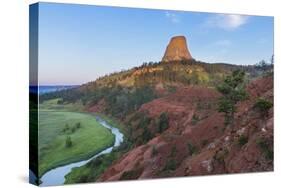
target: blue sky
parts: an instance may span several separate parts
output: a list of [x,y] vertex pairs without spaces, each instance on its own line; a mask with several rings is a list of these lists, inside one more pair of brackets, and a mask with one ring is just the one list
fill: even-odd
[[160,10],[106,7],[87,5],[40,3],[39,8],[39,85],[80,84],[95,80],[99,76],[140,65],[144,62],[155,61],[160,61],[164,53],[166,47],[171,37],[177,35],[184,35],[187,39],[190,52],[195,59],[211,63],[220,62],[235,64],[254,64],[263,59],[268,60],[273,53],[273,17],[249,16],[208,13]]

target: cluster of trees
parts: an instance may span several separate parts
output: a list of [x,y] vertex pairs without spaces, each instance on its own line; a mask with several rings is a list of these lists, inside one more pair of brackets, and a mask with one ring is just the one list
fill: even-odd
[[[212,73],[226,73],[226,71],[221,68],[221,65],[211,64],[206,63],[198,61],[192,59],[190,60],[174,61],[169,63],[165,62],[145,63],[141,66],[135,69],[138,70],[142,70],[143,72],[142,74],[135,78],[136,85],[151,84],[161,82],[167,83],[171,82],[182,83],[187,85],[192,84],[205,84],[208,82],[208,78],[205,80],[199,77],[203,74],[206,74],[203,76],[211,76]],[[160,70],[152,71],[145,71],[148,70],[152,70],[157,67]],[[197,68],[201,67],[202,72]],[[210,74],[211,75],[205,75]]]
[[[169,128],[169,118],[167,113],[166,112],[162,112],[159,116],[160,117],[154,117],[156,118],[149,117],[144,113],[136,113],[131,119],[130,125],[132,133],[141,131],[141,135],[138,135],[134,136],[133,133],[130,137],[131,141],[137,145],[140,145],[146,143],[153,138],[156,134],[161,133],[162,133]],[[136,126],[132,126],[131,122],[133,121],[136,123],[132,123]]]
[[62,131],[62,133],[66,134],[65,145],[66,148],[71,148],[73,146],[73,142],[71,138],[71,135],[69,134],[72,134],[76,132],[76,130],[80,129],[81,128],[81,124],[82,123],[78,122],[73,126],[71,127],[67,124],[65,124],[65,126]]
[[[122,119],[126,117],[130,113],[134,112],[143,104],[155,99],[157,96],[154,91],[155,83],[161,82],[166,83],[173,82],[187,84],[205,84],[214,86],[219,85],[217,90],[223,94],[219,104],[219,111],[225,113],[226,123],[227,124],[232,121],[235,110],[235,106],[238,101],[243,100],[246,96],[245,92],[243,88],[246,76],[253,75],[260,75],[259,71],[262,72],[269,72],[273,70],[273,55],[270,63],[262,61],[255,65],[249,66],[241,66],[218,63],[216,64],[210,64],[195,60],[177,61],[168,63],[166,62],[154,62],[144,63],[140,67],[136,67],[130,70],[125,70],[118,73],[114,73],[100,78],[93,82],[84,85],[79,88],[76,88],[44,94],[40,97],[40,102],[48,99],[61,98],[58,102],[61,104],[65,103],[72,103],[81,100],[84,105],[96,105],[100,100],[104,99],[106,103],[105,112],[115,117]],[[135,85],[130,87],[124,87],[117,84],[117,81],[125,79],[137,70],[147,70],[157,68],[156,71],[143,71],[142,74],[135,76]],[[230,76],[226,76],[225,81],[221,75],[221,77],[215,76],[223,74],[227,75],[230,71],[234,72]],[[207,80],[202,80],[202,74],[208,77]],[[199,65],[204,73],[196,70]],[[192,70],[187,74],[187,69]]]
[[163,64],[158,68],[161,68],[161,71],[153,71],[151,72],[147,71],[136,77],[135,76],[135,80],[136,86],[141,86],[149,84],[152,85],[159,82],[168,83],[174,82],[178,83],[182,83],[187,85],[192,84],[199,84],[204,83],[199,78],[199,76],[200,72],[194,71],[191,73],[187,74],[186,69],[187,68],[180,64],[176,64],[166,63],[167,64]]
[[[147,70],[155,68],[162,68],[162,71],[152,71],[154,72],[144,71],[140,76],[135,78],[136,84],[138,85],[151,84],[159,82],[177,82],[182,83],[187,85],[192,84],[206,84],[213,86],[219,84],[222,80],[221,74],[226,75],[236,70],[241,70],[248,74],[249,77],[255,77],[259,76],[264,72],[268,72],[272,71],[273,67],[273,57],[271,64],[264,61],[259,62],[255,65],[238,65],[222,63],[207,63],[193,59],[189,60],[175,61],[167,63],[168,62],[155,62],[143,63],[142,66],[134,69],[139,70],[143,70],[147,69]],[[200,72],[196,71],[196,67],[201,67],[208,76],[208,80],[204,80],[200,79]],[[187,74],[186,70],[188,66],[192,71],[191,73]]]
[[67,134],[75,133],[76,131],[77,130],[81,128],[81,124],[82,123],[78,122],[76,124],[70,127],[69,124],[66,123],[64,128],[62,129],[62,133]]
[[106,113],[108,113],[115,117],[120,118],[125,118],[127,114],[136,110],[143,104],[148,102],[156,98],[156,95],[151,87],[147,86],[142,87],[134,89],[135,90],[130,90],[126,88],[118,87],[111,89],[108,93],[104,95],[104,99],[105,99],[107,105],[106,109]]
[[266,60],[261,60],[261,61],[254,65],[255,69],[257,70],[260,75],[264,75],[268,73],[272,73],[273,72],[274,64],[274,56],[272,56],[270,62],[264,61]]
[[[238,69],[233,71],[231,75],[227,76],[223,82],[217,86],[217,90],[223,95],[220,99],[218,106],[218,110],[219,112],[223,112],[225,115],[225,123],[226,125],[231,124],[233,123],[234,115],[234,114],[236,110],[236,104],[240,101],[245,100],[248,96],[245,89],[245,76],[246,74],[245,69]],[[269,75],[267,74],[269,73],[273,73],[274,56],[272,56],[269,64],[267,62],[263,60],[250,68],[252,68],[262,72],[258,73],[256,72],[257,76]],[[272,108],[273,104],[269,101],[265,99],[261,98],[259,98],[256,102],[254,106],[254,108],[258,109],[260,112],[262,116],[267,116],[269,109]]]
[[43,101],[57,98],[61,98],[62,99],[57,102],[60,104],[64,104],[62,103],[66,101],[69,102],[73,103],[75,102],[79,99],[85,95],[85,93],[84,93],[77,88],[70,88],[72,89],[68,89],[54,92],[47,93],[40,95],[39,100],[40,103],[44,102]]
[[73,103],[79,100],[81,100],[84,106],[87,104],[92,105],[97,104],[103,98],[106,102],[106,113],[107,113],[118,118],[122,118],[126,116],[130,112],[139,108],[143,104],[152,100],[156,98],[156,95],[152,87],[148,85],[140,87],[134,88],[125,88],[118,85],[114,87],[103,87],[97,88],[91,91],[84,91],[77,88],[70,91],[68,90],[51,93],[43,95],[40,98],[41,102],[45,100],[56,98],[62,98],[58,102],[62,104],[63,102],[69,103]]
[[[152,85],[159,82],[173,82],[182,83],[187,85],[192,84],[203,84],[216,85],[221,82],[222,78],[216,75],[226,74],[238,69],[247,72],[252,78],[260,75],[264,72],[272,72],[273,68],[273,55],[270,64],[263,60],[255,65],[242,66],[220,63],[211,64],[195,60],[195,59],[171,62],[170,63],[164,62],[146,62],[141,65],[130,70],[125,70],[100,77],[95,81],[85,84],[81,87],[44,94],[40,96],[40,102],[50,99],[57,98],[63,98],[59,101],[62,105],[65,102],[74,102],[82,98],[83,103],[85,104],[90,101],[95,103],[111,90],[115,90],[119,87],[117,82],[125,79],[131,76],[134,71],[139,70],[147,70],[155,68],[161,69],[161,71],[143,71],[143,73],[135,77],[135,88],[140,88],[146,86]],[[207,72],[208,80],[202,80],[200,77],[201,72],[196,71],[196,66],[202,67],[206,75]],[[192,71],[187,74],[187,65]],[[120,100],[125,99],[121,95]]]

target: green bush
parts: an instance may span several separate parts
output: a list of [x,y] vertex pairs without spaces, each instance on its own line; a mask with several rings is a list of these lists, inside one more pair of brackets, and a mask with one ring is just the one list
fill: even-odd
[[248,137],[244,136],[246,135],[241,135],[238,140],[238,145],[241,147],[247,143],[248,141]]
[[196,146],[195,146],[191,143],[189,142],[187,145],[189,153],[190,153],[190,155],[196,154],[198,150]]
[[203,147],[207,145],[208,144],[208,140],[205,139],[201,141],[201,144]]
[[63,104],[63,100],[62,99],[58,99],[60,100],[57,100],[57,104],[59,105]]
[[195,125],[199,120],[199,118],[195,113],[192,117],[191,123],[193,124],[191,125]]
[[267,116],[268,114],[269,109],[272,108],[273,104],[269,101],[265,99],[261,98],[259,98],[256,102],[254,106],[254,107],[260,111],[263,116]]
[[139,168],[139,169],[128,171],[126,171],[121,175],[120,180],[132,180],[136,179],[141,175],[142,171],[143,170]]
[[152,147],[152,156],[156,156],[158,152],[154,144]]
[[175,157],[177,152],[177,149],[175,145],[173,145],[171,149],[170,157]]
[[78,121],[75,125],[77,129],[81,128],[81,123],[79,122]]
[[72,147],[73,144],[70,136],[67,136],[66,139],[65,143],[65,147],[68,148]]
[[160,114],[159,119],[159,133],[161,133],[166,130],[169,126],[169,119],[167,113],[164,113],[164,112]]
[[89,178],[85,175],[80,175],[82,176],[78,178],[78,182],[81,183],[85,183],[89,182],[88,179]]
[[140,123],[138,125],[139,128],[146,128],[150,123],[151,119],[145,115],[143,115],[140,120]]
[[257,140],[257,144],[260,148],[262,152],[267,160],[273,160],[274,156],[273,151],[270,146],[269,142],[266,140],[261,138]]
[[177,163],[175,159],[171,159],[170,161],[169,159],[164,168],[164,172],[166,170],[173,170],[171,171],[176,170],[177,166]]
[[76,129],[75,125],[74,127],[71,128],[71,133],[75,133]]
[[145,128],[144,129],[142,136],[142,143],[145,143],[149,141],[153,136],[148,128],[147,127]]
[[221,163],[224,163],[224,161],[227,156],[229,152],[227,149],[221,149],[223,150],[219,150],[218,153],[217,151],[214,157],[214,159]]
[[68,124],[65,124],[65,126],[62,131],[63,133],[67,133],[70,129]]

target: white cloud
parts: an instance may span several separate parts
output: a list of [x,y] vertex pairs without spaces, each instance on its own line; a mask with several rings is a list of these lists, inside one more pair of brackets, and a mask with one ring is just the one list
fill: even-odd
[[180,21],[179,17],[175,14],[170,12],[165,12],[165,16],[173,23],[179,23]]
[[214,27],[216,27],[227,30],[233,30],[238,28],[246,24],[249,20],[249,16],[239,15],[221,14],[213,16],[212,16],[208,18],[206,22],[207,26]]

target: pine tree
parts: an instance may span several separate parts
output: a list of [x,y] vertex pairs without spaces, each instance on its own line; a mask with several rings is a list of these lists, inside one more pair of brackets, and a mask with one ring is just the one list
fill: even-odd
[[226,78],[223,83],[218,86],[217,89],[223,96],[220,98],[218,106],[218,110],[219,112],[223,112],[225,116],[225,123],[226,125],[233,124],[234,116],[234,114],[236,110],[236,104],[240,101],[246,99],[247,95],[244,86],[245,72],[240,70],[235,70],[237,71],[233,71],[232,75],[226,77]]

